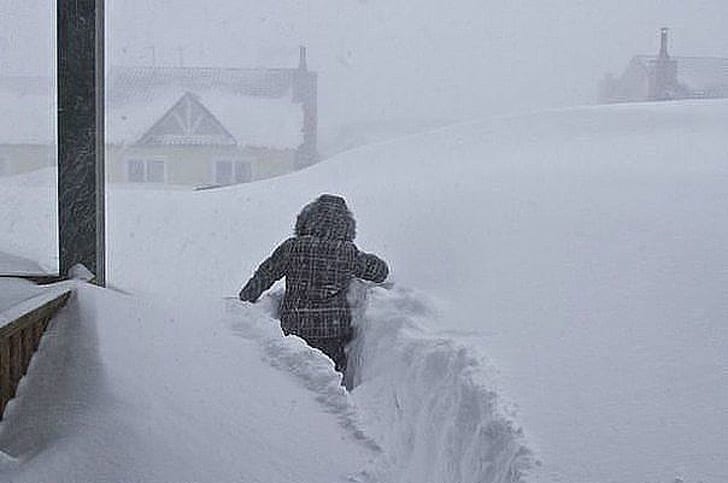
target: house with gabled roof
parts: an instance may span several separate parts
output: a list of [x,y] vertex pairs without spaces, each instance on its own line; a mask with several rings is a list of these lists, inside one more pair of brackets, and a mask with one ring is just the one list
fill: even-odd
[[[107,74],[106,95],[106,145],[107,175],[111,183],[156,183],[200,188],[244,182],[281,175],[314,163],[317,159],[317,74],[307,69],[305,48],[301,47],[298,67],[292,68],[256,69],[147,66],[142,67],[112,66]],[[55,164],[55,118],[52,86],[6,78],[0,85],[0,100],[9,97],[5,111],[15,115],[0,121],[0,158],[0,174],[10,174]]]
[[608,74],[600,84],[599,93],[600,101],[608,103],[625,102],[657,101],[679,99],[695,99],[728,98],[728,58],[675,56],[670,55],[668,51],[668,29],[664,27],[661,31],[661,43],[659,52],[657,56],[643,55],[634,56],[621,76],[617,77]]
[[107,152],[110,181],[115,182],[144,183],[160,183],[201,187],[230,184],[276,176],[310,165],[317,160],[316,74],[306,68],[305,48],[301,48],[299,66],[291,69],[255,69],[156,67],[115,67],[111,69],[107,101]]

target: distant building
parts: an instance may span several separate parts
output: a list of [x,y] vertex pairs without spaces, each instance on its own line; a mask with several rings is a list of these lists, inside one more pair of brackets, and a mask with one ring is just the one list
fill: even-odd
[[668,51],[668,29],[664,27],[661,31],[661,45],[657,56],[640,55],[633,57],[622,75],[618,78],[608,74],[599,85],[599,101],[608,103],[625,102],[658,101],[678,99],[728,98],[728,58],[708,57],[672,57]]
[[[133,183],[155,183],[196,187],[218,186],[272,177],[290,172],[317,162],[317,75],[307,69],[305,48],[301,47],[297,68],[255,69],[173,67],[111,67],[107,76],[106,95],[106,116],[107,174],[110,182]],[[0,161],[0,174],[11,174],[52,164],[55,158],[53,114],[50,109],[52,94],[39,88],[32,96],[23,96],[16,86],[6,89],[9,103],[25,114],[23,118],[0,124]],[[3,100],[3,83],[0,79],[0,100]],[[44,126],[43,133],[34,133]]]
[[0,176],[17,174],[50,166],[55,163],[55,130],[56,122],[54,101],[54,86],[48,77],[17,76],[9,78],[0,78],[0,108],[3,112],[0,116]]

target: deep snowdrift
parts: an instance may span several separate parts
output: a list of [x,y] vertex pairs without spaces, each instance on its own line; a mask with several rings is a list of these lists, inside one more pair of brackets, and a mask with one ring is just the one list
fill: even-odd
[[[726,333],[728,278],[725,247],[728,243],[727,135],[728,102],[719,101],[610,106],[546,112],[452,127],[345,152],[308,170],[272,180],[205,193],[155,193],[145,190],[120,190],[110,193],[111,281],[127,288],[179,298],[236,293],[242,282],[289,232],[298,209],[323,191],[346,195],[358,222],[360,247],[386,257],[397,286],[413,288],[437,298],[443,316],[423,324],[465,340],[496,363],[499,370],[498,390],[519,404],[518,419],[543,464],[542,479],[587,482],[620,481],[671,481],[678,474],[707,483],[721,483],[728,471],[723,455],[728,453],[728,435],[717,428],[725,427],[728,396]],[[153,271],[154,276],[137,277],[140,266]]]
[[[408,293],[372,294],[369,312],[382,331],[367,325],[370,348],[359,347],[364,361],[360,384],[346,403],[324,388],[334,388],[331,377],[303,378],[329,409],[343,403],[337,417],[366,443],[371,440],[383,450],[361,475],[415,478],[423,465],[434,479],[443,466],[466,480],[477,466],[471,451],[482,451],[475,428],[469,440],[452,441],[449,431],[428,428],[427,421],[457,421],[456,414],[481,416],[484,428],[508,428],[519,442],[511,405],[500,400],[498,411],[491,411],[490,395],[508,394],[518,405],[517,418],[543,466],[532,480],[594,482],[669,482],[681,473],[688,482],[721,483],[726,479],[728,392],[727,273],[728,151],[728,103],[720,101],[614,106],[555,111],[457,126],[353,150],[306,170],[278,179],[201,193],[112,188],[109,194],[110,283],[137,294],[151,294],[156,303],[187,309],[201,301],[234,294],[256,265],[289,233],[298,209],[323,191],[346,195],[358,220],[360,246],[389,260],[395,287],[427,294],[413,299],[427,307],[424,317],[407,308]],[[452,398],[420,397],[416,390],[427,378],[428,360],[439,361],[432,373],[473,375],[473,385],[439,386]],[[427,441],[435,433],[443,446],[462,444],[462,459],[432,458]],[[397,420],[394,397],[411,409]],[[298,368],[299,359],[285,357],[274,364]],[[467,403],[476,392],[484,406],[477,409]],[[29,236],[16,231],[29,226],[16,222],[14,240]],[[485,354],[498,371],[485,363],[469,368]],[[415,361],[405,373],[399,361]],[[484,462],[503,462],[509,458],[487,457]],[[375,351],[386,340],[391,351]],[[402,313],[391,307],[404,302]]]
[[[224,300],[196,300],[194,304],[167,305],[157,299],[125,295],[77,283],[77,293],[48,330],[15,399],[10,403],[0,428],[0,467],[0,480],[17,483],[176,482],[188,481],[206,483],[247,481],[265,483],[333,482],[349,480],[348,475],[355,475],[378,451],[359,434],[342,426],[316,399],[317,392],[307,391],[295,378],[262,362],[257,341],[247,340],[229,329]],[[326,358],[319,354],[316,363],[322,378],[338,379]],[[302,363],[313,351],[299,350]],[[253,322],[242,310],[236,315]]]

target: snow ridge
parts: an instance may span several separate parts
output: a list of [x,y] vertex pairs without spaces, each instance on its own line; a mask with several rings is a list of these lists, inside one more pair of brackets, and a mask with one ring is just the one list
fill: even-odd
[[335,371],[333,362],[321,352],[310,347],[300,337],[283,335],[278,322],[274,317],[282,297],[282,291],[265,296],[254,306],[235,300],[229,301],[228,312],[232,315],[229,319],[230,326],[236,334],[250,340],[254,340],[262,349],[264,359],[273,366],[298,378],[306,388],[316,394],[316,400],[322,404],[328,412],[336,415],[341,425],[352,433],[354,437],[370,449],[377,452],[381,450],[378,444],[365,433],[359,420],[359,414],[348,392],[341,385],[341,374]]
[[525,444],[523,432],[507,414],[497,392],[493,390],[484,364],[475,357],[470,349],[454,340],[434,335],[421,327],[418,321],[435,318],[437,314],[424,297],[402,288],[389,289],[356,285],[352,289],[357,335],[350,352],[350,364],[355,374],[353,396],[363,414],[366,427],[382,445],[384,451],[380,458],[360,475],[362,481],[437,483],[447,482],[470,483],[509,483],[525,481],[525,475],[535,463],[532,452]]

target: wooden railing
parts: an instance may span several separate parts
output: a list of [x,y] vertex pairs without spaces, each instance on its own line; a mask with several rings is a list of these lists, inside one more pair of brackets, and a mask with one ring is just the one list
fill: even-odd
[[23,302],[3,313],[0,319],[0,420],[7,404],[15,395],[20,380],[26,373],[31,360],[50,321],[60,308],[64,306],[70,295],[70,289],[52,294],[43,294]]
[[10,274],[0,273],[0,279],[6,278],[18,279],[22,279],[30,281],[38,285],[45,285],[59,282],[66,279],[66,278],[59,275],[37,274],[38,275],[30,274]]

